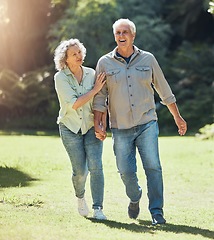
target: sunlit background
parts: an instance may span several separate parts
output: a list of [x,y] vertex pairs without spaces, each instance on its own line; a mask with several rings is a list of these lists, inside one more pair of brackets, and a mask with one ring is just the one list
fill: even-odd
[[[131,19],[137,26],[137,35],[135,43],[139,48],[152,52],[158,60],[177,98],[177,102],[183,117],[187,120],[190,134],[195,134],[203,127],[213,123],[213,99],[214,53],[214,1],[200,0],[162,0],[158,1],[152,0],[139,1],[135,0],[78,0],[0,0],[0,130],[24,129],[53,131],[57,129],[56,120],[59,107],[53,84],[53,76],[55,72],[53,61],[53,51],[61,40],[74,37],[80,39],[87,49],[85,65],[95,68],[98,58],[115,47],[112,31],[112,25],[115,20],[122,17]],[[157,108],[161,134],[177,134],[173,120],[166,108],[159,103],[160,99],[156,95]]]

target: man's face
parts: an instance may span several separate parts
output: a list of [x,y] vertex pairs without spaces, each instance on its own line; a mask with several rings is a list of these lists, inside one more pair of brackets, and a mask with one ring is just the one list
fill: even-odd
[[130,27],[129,25],[125,23],[122,23],[116,27],[115,30],[114,34],[115,40],[118,46],[119,47],[126,48],[132,46],[134,41],[135,36],[136,35],[131,32]]

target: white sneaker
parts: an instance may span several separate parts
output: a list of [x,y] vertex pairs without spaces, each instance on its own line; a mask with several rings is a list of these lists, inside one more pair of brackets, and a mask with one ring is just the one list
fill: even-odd
[[89,210],[86,202],[84,197],[82,198],[78,198],[78,211],[80,215],[85,217],[88,216],[89,212]]
[[98,220],[106,220],[107,218],[103,213],[101,207],[97,208],[99,209],[94,209],[94,213],[93,217]]

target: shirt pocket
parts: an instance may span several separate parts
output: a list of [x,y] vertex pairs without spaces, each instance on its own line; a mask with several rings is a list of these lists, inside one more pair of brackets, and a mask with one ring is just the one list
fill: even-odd
[[106,73],[107,83],[108,81],[112,83],[116,83],[118,82],[120,78],[119,77],[120,69],[109,69],[111,70],[107,70]]
[[151,81],[152,79],[152,71],[151,67],[147,66],[137,66],[135,67],[137,76],[141,79],[139,80],[144,80]]

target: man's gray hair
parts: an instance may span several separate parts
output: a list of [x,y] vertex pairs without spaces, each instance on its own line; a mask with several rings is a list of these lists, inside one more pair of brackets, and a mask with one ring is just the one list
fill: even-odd
[[136,27],[134,23],[128,19],[120,18],[122,19],[119,19],[116,21],[115,22],[112,27],[113,27],[113,32],[115,35],[115,31],[116,27],[120,24],[123,24],[124,23],[129,25],[130,27],[130,29],[133,35],[134,34],[136,33]]

